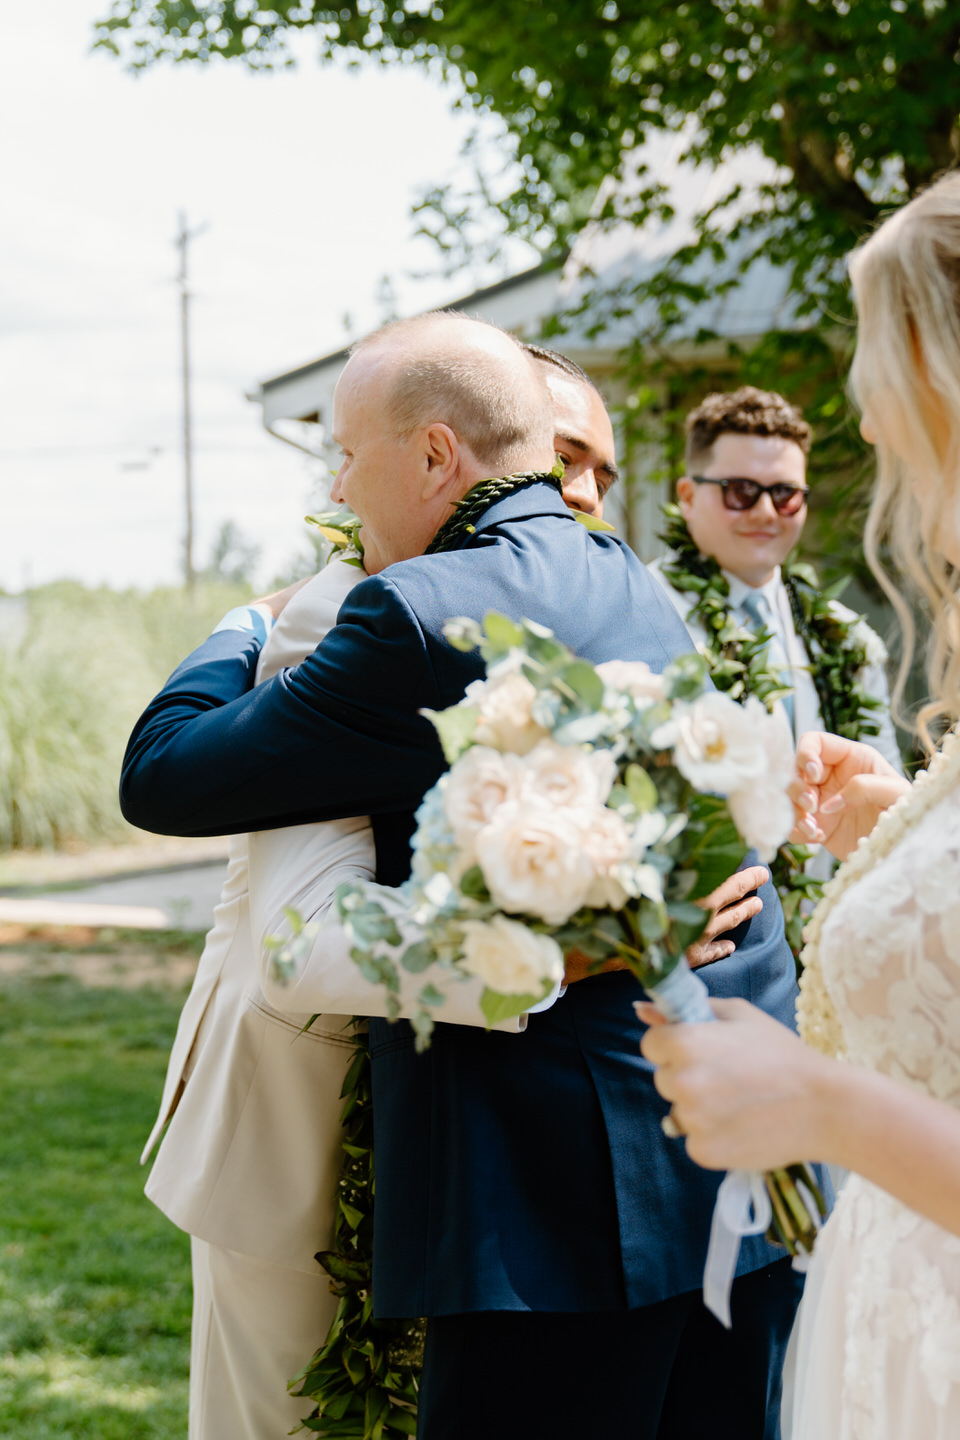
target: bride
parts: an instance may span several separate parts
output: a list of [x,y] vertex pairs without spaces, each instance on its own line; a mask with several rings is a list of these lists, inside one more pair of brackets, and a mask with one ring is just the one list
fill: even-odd
[[[819,1239],[801,1314],[793,1440],[947,1440],[960,1434],[960,733],[954,733],[911,788],[869,749],[828,735],[807,735],[799,748],[798,839],[823,841],[845,862],[809,927],[799,1021],[807,1045],[741,1000],[715,1003],[722,1025],[661,1027],[651,1006],[643,1047],[693,1158],[708,1168],[768,1169],[803,1157],[832,1162],[854,1171]],[[860,323],[851,384],[862,413],[861,433],[877,448],[878,480],[867,529],[867,556],[898,609],[909,657],[914,642],[910,612],[877,563],[884,546],[925,602],[932,622],[928,673],[934,700],[921,713],[917,729],[930,750],[930,722],[960,718],[960,175],[952,173],[896,213],[853,256],[851,272]]]

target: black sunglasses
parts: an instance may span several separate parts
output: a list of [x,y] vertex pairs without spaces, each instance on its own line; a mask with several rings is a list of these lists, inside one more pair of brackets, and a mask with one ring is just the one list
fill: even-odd
[[733,511],[746,511],[752,508],[764,494],[768,495],[778,514],[788,516],[798,513],[805,503],[809,492],[807,488],[794,486],[784,483],[776,483],[770,486],[764,486],[752,479],[735,477],[722,479],[695,475],[690,477],[696,482],[718,485],[722,488],[724,507]]

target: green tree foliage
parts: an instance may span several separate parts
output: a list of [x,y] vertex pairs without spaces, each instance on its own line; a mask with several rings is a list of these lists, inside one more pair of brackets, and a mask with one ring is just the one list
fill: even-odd
[[[651,159],[658,139],[677,137],[674,159],[719,164],[744,151],[755,157],[748,194],[733,180],[711,193],[672,254],[645,274],[628,273],[615,287],[584,286],[574,313],[557,320],[598,336],[611,321],[628,321],[634,338],[622,357],[632,404],[623,433],[625,450],[667,438],[668,473],[676,473],[682,413],[708,390],[748,382],[782,390],[804,406],[816,429],[812,479],[830,497],[807,536],[829,576],[858,554],[868,464],[842,387],[854,321],[842,260],[883,214],[960,159],[960,7],[948,0],[682,0],[666,7],[641,0],[375,0],[280,0],[262,9],[250,0],[112,0],[96,41],[138,68],[166,59],[184,62],[231,60],[262,70],[291,64],[295,31],[312,33],[320,60],[414,62],[459,80],[463,105],[503,123],[505,151],[484,165],[484,146],[475,142],[476,184],[471,194],[439,185],[420,206],[424,225],[455,265],[481,242],[477,216],[499,212],[503,229],[528,239],[544,256],[560,256],[590,215],[597,226],[669,222],[674,198]],[[691,323],[691,311],[735,287],[760,258],[783,270],[792,293],[793,315],[785,330],[752,347],[720,346],[716,335]],[[713,346],[678,357],[664,342],[678,335]]]
[[[756,211],[736,223],[768,256],[787,266],[808,304],[836,283],[836,262],[889,204],[898,202],[957,160],[960,101],[960,11],[946,0],[684,0],[672,7],[641,0],[465,0],[344,0],[334,7],[309,0],[280,0],[262,9],[250,0],[114,0],[97,40],[140,67],[163,57],[181,60],[237,59],[257,69],[290,64],[290,36],[299,29],[315,33],[321,59],[372,54],[384,61],[407,59],[457,72],[467,104],[503,118],[517,158],[516,183],[500,202],[510,224],[543,246],[562,243],[578,228],[603,178],[620,174],[625,160],[652,131],[680,131],[692,117],[684,152],[693,160],[720,161],[734,148],[755,145],[782,170],[763,189]],[[670,205],[660,186],[640,184],[625,205],[637,223]],[[702,238],[723,247],[725,202],[702,217]]]

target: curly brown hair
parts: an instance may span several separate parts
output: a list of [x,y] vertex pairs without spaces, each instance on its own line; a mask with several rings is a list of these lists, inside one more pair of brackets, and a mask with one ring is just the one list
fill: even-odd
[[799,409],[775,392],[766,392],[752,386],[743,386],[735,391],[710,393],[686,418],[686,464],[689,472],[703,464],[719,436],[724,433],[782,437],[799,445],[805,456],[809,454],[813,432]]

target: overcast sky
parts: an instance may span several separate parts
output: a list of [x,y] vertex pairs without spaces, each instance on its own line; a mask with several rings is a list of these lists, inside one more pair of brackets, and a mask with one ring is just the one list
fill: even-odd
[[[13,591],[67,575],[94,584],[149,586],[178,579],[183,525],[176,233],[178,210],[204,230],[191,245],[197,558],[202,564],[221,521],[232,519],[264,548],[259,578],[266,582],[302,544],[301,518],[311,490],[305,460],[261,431],[258,409],[243,396],[257,382],[342,345],[345,311],[364,329],[381,319],[376,297],[381,276],[393,276],[404,312],[451,299],[490,275],[438,279],[439,259],[430,241],[415,238],[409,206],[425,186],[456,176],[466,121],[451,114],[449,93],[410,68],[342,73],[313,64],[309,40],[297,72],[260,76],[226,66],[159,68],[134,79],[104,53],[89,54],[93,20],[104,13],[106,0],[43,0],[43,4],[6,6],[0,68],[0,120],[4,136],[4,180],[0,224],[0,587]],[[410,271],[434,271],[433,281],[405,280]]]

